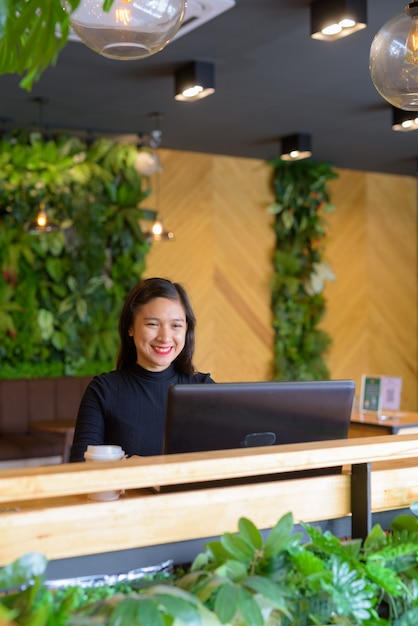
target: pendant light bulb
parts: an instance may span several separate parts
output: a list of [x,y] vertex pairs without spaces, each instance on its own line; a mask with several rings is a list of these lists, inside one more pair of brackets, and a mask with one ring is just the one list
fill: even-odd
[[127,27],[132,20],[132,15],[129,7],[124,5],[128,5],[132,3],[132,0],[122,0],[122,4],[116,8],[115,13],[116,24]]
[[411,27],[408,34],[406,45],[405,61],[410,64],[417,66],[418,64],[418,14],[413,17]]
[[184,19],[186,8],[186,0],[166,0],[160,3],[153,0],[142,0],[138,3],[131,0],[114,0],[109,12],[103,9],[103,0],[81,0],[77,8],[73,12],[70,0],[64,0],[64,8],[70,15],[70,23],[74,32],[83,43],[98,54],[114,60],[133,60],[147,57],[160,51],[174,38]]
[[37,225],[38,223],[39,228],[44,229],[46,226],[48,222],[47,216],[45,212],[45,210],[41,209],[40,210],[37,215],[36,220]]
[[41,234],[46,233],[55,232],[59,230],[59,226],[53,222],[49,220],[45,207],[42,203],[35,218],[26,228],[27,232],[31,234]]
[[160,216],[157,216],[153,224],[151,229],[152,233],[153,236],[158,237],[162,235],[163,229],[162,221]]
[[403,110],[418,111],[418,2],[412,2],[399,14],[388,21],[379,31],[374,38],[371,45],[369,67],[373,84],[380,95],[393,106]]

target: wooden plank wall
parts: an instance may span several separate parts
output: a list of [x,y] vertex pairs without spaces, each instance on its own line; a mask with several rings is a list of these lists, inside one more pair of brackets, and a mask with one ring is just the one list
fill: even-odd
[[[263,161],[202,154],[161,150],[160,208],[166,227],[175,233],[175,241],[155,243],[147,259],[146,276],[165,276],[182,283],[188,290],[198,319],[196,365],[202,371],[210,371],[216,381],[268,380],[272,375],[272,344],[270,297],[271,261],[274,245],[271,217],[266,209],[273,199],[270,183],[271,169]],[[337,209],[328,216],[329,231],[325,255],[336,276],[336,281],[326,284],[327,312],[323,325],[334,339],[328,360],[332,378],[353,378],[360,390],[361,373],[403,376],[402,409],[418,410],[417,359],[418,348],[417,291],[417,196],[415,178],[345,170],[338,170],[339,178],[330,183],[331,197]],[[154,194],[147,200],[147,206],[155,208]]]
[[[161,162],[164,170],[160,178],[160,208],[166,228],[174,232],[176,240],[155,243],[147,259],[147,276],[165,276],[182,283],[188,291],[197,317],[197,347],[195,365],[202,371],[209,371],[217,381],[263,380],[271,377],[271,365],[273,338],[269,294],[269,282],[271,275],[271,259],[274,242],[270,216],[265,208],[273,200],[268,187],[269,171],[261,161],[246,159],[235,159],[192,153],[161,151]],[[147,202],[147,207],[152,205],[152,195]]]
[[360,385],[362,373],[403,377],[402,408],[417,410],[417,381],[418,333],[417,312],[418,298],[417,283],[417,203],[416,182],[414,178],[342,170],[337,181],[331,181],[332,197],[338,209],[329,217],[330,233],[326,251],[336,275],[336,281],[326,286],[327,313],[324,325],[333,337],[333,346],[330,353],[329,364],[333,377],[337,378],[349,375]]

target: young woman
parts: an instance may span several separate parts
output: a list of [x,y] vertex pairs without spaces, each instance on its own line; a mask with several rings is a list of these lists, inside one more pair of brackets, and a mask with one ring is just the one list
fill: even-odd
[[214,383],[209,374],[196,372],[193,365],[193,358],[195,346],[195,317],[186,292],[181,285],[162,278],[151,278],[139,282],[129,293],[123,307],[119,322],[120,346],[116,370],[96,376],[88,386],[80,404],[70,458],[70,462],[82,461],[88,445],[112,444],[121,446],[128,456],[135,455],[148,456],[162,453],[168,387],[175,383]]

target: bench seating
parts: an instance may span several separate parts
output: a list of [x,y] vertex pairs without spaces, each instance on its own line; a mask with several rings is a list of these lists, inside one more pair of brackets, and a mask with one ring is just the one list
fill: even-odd
[[31,430],[31,423],[37,420],[49,420],[76,417],[80,400],[91,377],[61,377],[57,378],[35,379],[0,380],[0,468],[5,467],[53,464],[61,462],[64,440],[63,434]]

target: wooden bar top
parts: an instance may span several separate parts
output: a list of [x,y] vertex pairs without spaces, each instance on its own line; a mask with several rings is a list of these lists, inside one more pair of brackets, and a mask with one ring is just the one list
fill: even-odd
[[[77,463],[31,468],[7,469],[0,472],[0,567],[29,551],[40,551],[50,560],[158,545],[219,535],[225,532],[235,532],[239,517],[248,517],[260,528],[271,528],[286,512],[293,512],[295,522],[339,519],[350,515],[352,509],[350,471],[354,464],[372,462],[371,503],[373,512],[405,507],[418,498],[418,435],[404,435],[321,442],[128,459],[97,463]],[[338,466],[348,466],[340,474],[219,487],[212,482],[210,487],[167,493],[155,493],[149,487],[157,485],[178,485],[236,477],[240,478],[268,474],[280,476],[284,472]],[[126,492],[118,500],[101,502],[88,499],[87,493],[121,488]]]
[[418,412],[406,411],[383,411],[379,412],[353,412],[351,417],[349,437],[389,435],[410,434],[418,434]]
[[18,499],[27,500],[103,491],[104,484],[107,490],[146,488],[156,486],[262,475],[349,465],[354,463],[387,462],[397,459],[418,459],[418,435],[407,435],[400,437],[375,437],[251,448],[134,458],[97,463],[74,463],[40,467],[10,469],[0,470],[0,503]]

